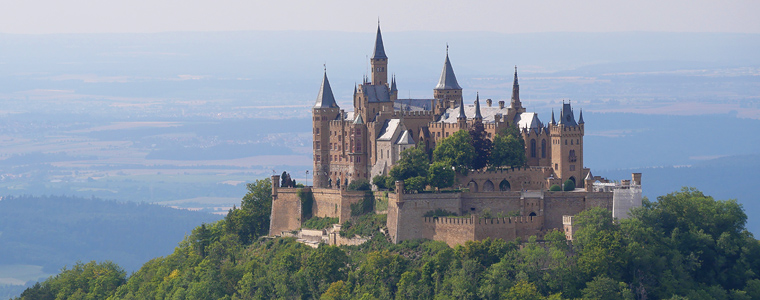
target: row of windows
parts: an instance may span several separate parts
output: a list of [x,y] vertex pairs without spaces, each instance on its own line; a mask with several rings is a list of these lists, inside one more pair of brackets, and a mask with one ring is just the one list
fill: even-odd
[[[575,165],[569,165],[569,170],[571,171],[575,171]],[[554,165],[554,169],[557,170],[558,170],[558,165],[556,162]]]
[[[570,144],[571,145],[577,144],[580,145],[579,139],[576,139],[574,142],[571,138],[570,140],[569,138]],[[553,139],[553,144],[555,144],[555,145],[560,143],[559,139]],[[568,145],[568,139],[565,140],[565,145]]]
[[[535,139],[531,139],[530,146],[530,154],[533,159],[537,156],[537,143]],[[542,139],[541,144],[541,158],[546,158],[546,141]]]

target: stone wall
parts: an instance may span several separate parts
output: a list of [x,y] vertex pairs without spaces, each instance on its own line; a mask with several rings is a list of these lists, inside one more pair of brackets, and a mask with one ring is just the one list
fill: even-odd
[[[298,188],[285,188],[273,187],[273,192],[272,211],[270,217],[270,236],[280,235],[285,231],[291,231],[298,230],[301,226],[301,203],[300,199],[297,195]],[[304,188],[308,190],[310,188]]]
[[438,209],[442,209],[452,212],[459,213],[461,209],[461,193],[413,194],[407,194],[389,193],[388,216],[388,220],[387,224],[391,238],[394,243],[405,240],[416,239],[424,237],[422,222],[424,219],[424,213]]
[[424,233],[424,237],[429,239],[446,242],[451,247],[473,240],[483,240],[487,238],[508,240],[513,240],[519,237],[525,239],[533,235],[542,236],[542,232],[543,217],[488,218],[490,219],[480,218],[473,215],[469,218],[449,218],[445,217],[431,218],[424,218],[423,223]]

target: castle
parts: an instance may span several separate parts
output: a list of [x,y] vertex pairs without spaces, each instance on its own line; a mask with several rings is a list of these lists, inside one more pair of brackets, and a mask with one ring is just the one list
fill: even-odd
[[[396,78],[387,76],[389,59],[385,52],[381,31],[378,25],[373,54],[370,60],[371,74],[353,89],[353,111],[346,111],[337,106],[326,71],[313,109],[313,187],[305,188],[313,194],[314,203],[312,215],[322,217],[339,217],[341,223],[350,218],[350,204],[361,201],[364,192],[347,191],[346,187],[353,181],[361,179],[369,180],[377,175],[387,175],[391,167],[399,160],[401,152],[412,147],[421,147],[430,153],[440,141],[461,130],[468,130],[481,123],[489,140],[507,127],[516,126],[524,140],[527,162],[525,167],[491,170],[476,170],[457,176],[458,185],[467,187],[466,192],[404,194],[403,182],[396,182],[396,193],[388,193],[388,233],[394,242],[417,238],[431,238],[453,244],[489,237],[511,239],[533,235],[540,236],[549,229],[563,229],[571,239],[573,215],[592,206],[606,207],[618,217],[625,217],[628,209],[641,203],[641,174],[633,174],[632,179],[616,183],[592,174],[583,164],[584,119],[581,111],[576,118],[570,103],[563,103],[556,119],[553,110],[550,123],[544,124],[535,113],[526,111],[521,101],[516,66],[509,106],[502,100],[496,104],[489,98],[482,105],[477,94],[473,104],[466,104],[447,51],[441,75],[430,99],[399,99]],[[274,176],[271,236],[300,228],[302,212],[294,189],[278,187],[278,177]],[[425,218],[426,213],[439,209],[470,216],[470,218]],[[554,184],[560,185],[567,180],[574,181],[577,190],[565,192],[551,192],[547,189]],[[519,218],[480,218],[484,212],[519,212]]]

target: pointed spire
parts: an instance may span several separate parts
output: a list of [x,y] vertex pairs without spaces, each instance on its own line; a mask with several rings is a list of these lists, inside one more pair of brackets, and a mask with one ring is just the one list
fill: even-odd
[[474,119],[480,119],[482,120],[483,118],[481,114],[480,106],[479,101],[479,93],[477,93],[475,103],[475,114]]
[[329,82],[327,75],[325,70],[322,83],[314,108],[337,108],[338,106],[336,102],[332,91]]
[[458,83],[448,56],[448,44],[447,46],[447,51],[444,65],[441,76],[437,85],[434,89],[438,90],[447,89],[462,89]]
[[555,117],[553,108],[552,110],[551,119],[551,125],[556,125]]
[[391,88],[390,87],[390,92],[393,93],[397,91],[397,88],[395,78],[395,73],[392,77]]
[[584,124],[584,122],[583,118],[582,109],[580,111],[579,117],[578,124]]
[[464,109],[464,104],[463,100],[462,100],[459,107],[459,117],[458,115],[457,119],[466,119],[466,117]]
[[387,59],[387,57],[384,50],[383,42],[380,28],[379,23],[379,19],[378,21],[378,26],[377,30],[375,46],[373,56],[372,60],[373,59]]
[[521,102],[519,96],[519,88],[517,70],[517,66],[515,66],[515,71],[514,75],[513,88],[511,99],[510,107],[514,109],[518,109],[522,108]]
[[355,84],[353,94],[355,97],[357,93],[357,86],[355,82]]

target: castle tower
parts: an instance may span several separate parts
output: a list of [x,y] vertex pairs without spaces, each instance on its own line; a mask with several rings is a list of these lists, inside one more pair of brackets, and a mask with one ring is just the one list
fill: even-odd
[[583,169],[583,148],[584,126],[582,116],[578,123],[575,120],[571,104],[563,102],[563,106],[560,112],[558,122],[553,121],[550,125],[551,147],[551,165],[557,175],[563,182],[571,178],[575,183],[576,187],[583,187],[584,183],[582,175]]
[[458,83],[448,56],[448,47],[447,45],[446,56],[441,76],[437,85],[434,89],[434,98],[442,101],[442,109],[451,108],[462,100],[462,89]]
[[395,74],[392,78],[391,82],[390,93],[390,97],[391,101],[396,101],[398,98],[398,91],[395,78]]
[[316,187],[327,187],[327,183],[329,172],[329,142],[330,134],[329,125],[330,121],[337,119],[340,113],[340,109],[336,102],[325,71],[320,89],[314,107],[312,108],[313,120],[313,151],[314,155],[313,160],[314,164],[313,175],[313,185]]
[[379,85],[388,84],[387,66],[388,62],[388,58],[385,53],[383,43],[380,27],[378,23],[376,38],[373,56],[371,59],[372,75],[372,85]]
[[459,110],[459,114],[457,118],[457,121],[459,129],[466,129],[467,122],[467,118],[464,109],[464,104],[463,100],[460,100]]

